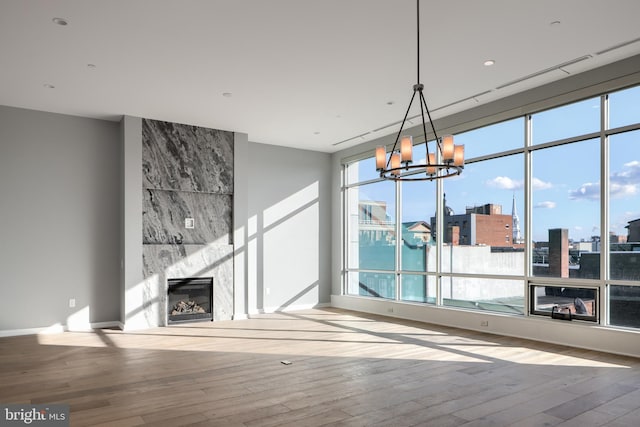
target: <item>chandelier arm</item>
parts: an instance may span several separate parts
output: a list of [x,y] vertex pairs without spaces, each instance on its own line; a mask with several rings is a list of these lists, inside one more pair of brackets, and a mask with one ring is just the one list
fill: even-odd
[[[426,163],[430,165],[429,154],[429,148],[427,140],[427,135],[425,119],[424,113],[424,109],[422,100],[424,99],[422,92],[422,90],[420,90],[420,104],[423,132],[425,140],[426,154]],[[433,124],[431,124],[431,125],[433,129]],[[428,108],[427,111],[428,113]]]
[[[409,105],[407,109],[399,130],[396,137],[393,147],[391,151],[392,155],[395,152],[397,145],[398,142],[406,121],[411,108],[411,106],[415,98],[416,90],[414,90],[413,94],[410,101]],[[391,156],[389,156],[385,169],[389,169],[390,162],[391,160]]]
[[[420,92],[421,106],[421,108],[424,103],[424,107],[427,113],[428,119],[434,134],[434,136],[436,143],[440,149],[441,150],[439,138],[431,117],[430,112],[426,103],[426,101],[423,95],[422,91]],[[425,141],[427,137],[426,132],[425,131]]]

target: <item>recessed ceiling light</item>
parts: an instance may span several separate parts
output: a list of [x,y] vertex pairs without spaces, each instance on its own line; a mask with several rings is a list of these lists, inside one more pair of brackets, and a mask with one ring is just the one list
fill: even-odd
[[96,65],[91,63],[88,63],[87,66],[88,69],[95,69],[96,67]]
[[319,131],[315,131],[314,134],[314,135],[318,135],[321,133]]
[[62,26],[66,26],[68,25],[68,21],[66,19],[57,17],[55,18],[53,18],[52,21],[56,24]]
[[232,93],[230,92],[225,92],[221,94],[223,95],[222,96],[229,98],[232,97]]
[[491,66],[495,64],[495,60],[490,60],[492,59],[484,61],[484,66]]
[[557,26],[561,24],[561,21],[557,20],[550,22],[549,26]]
[[389,105],[393,105],[394,103],[394,101],[389,101],[385,104]]
[[48,84],[47,84],[42,85],[46,88],[50,89],[54,89],[55,87],[54,85]]

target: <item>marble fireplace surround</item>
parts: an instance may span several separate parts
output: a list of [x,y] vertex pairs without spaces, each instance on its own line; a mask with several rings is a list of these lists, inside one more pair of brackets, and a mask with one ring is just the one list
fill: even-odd
[[[141,263],[130,263],[129,268],[142,268],[142,278],[130,284],[124,279],[122,320],[124,329],[135,329],[167,325],[167,293],[169,280],[193,277],[212,277],[214,285],[213,298],[213,320],[227,320],[233,317],[233,256],[234,252],[232,226],[233,220],[234,134],[230,132],[162,121],[132,118],[134,132],[125,133],[124,164],[134,172],[137,164],[142,173],[126,182],[132,202],[141,204],[141,220],[129,233],[125,224],[125,239],[135,246],[136,239],[140,246],[133,252],[133,256],[141,255]],[[195,228],[186,228],[186,218],[194,219]],[[142,181],[138,191],[140,199],[136,202],[133,189]],[[142,233],[136,237],[131,235],[140,225]],[[124,216],[127,223],[127,210],[125,205]],[[128,175],[125,169],[125,182]],[[127,159],[129,153],[135,154]]]

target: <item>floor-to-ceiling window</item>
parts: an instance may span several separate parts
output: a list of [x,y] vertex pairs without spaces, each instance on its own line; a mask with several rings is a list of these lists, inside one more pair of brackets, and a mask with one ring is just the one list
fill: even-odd
[[348,277],[347,292],[351,294],[392,299],[396,299],[396,243],[397,237],[396,204],[396,187],[394,182],[376,180],[375,166],[371,158],[349,164],[347,170],[348,179],[358,184],[347,188],[347,208],[348,228],[347,253]]
[[[640,328],[640,87],[634,87],[529,114],[456,134],[456,143],[465,145],[467,162],[461,176],[443,180],[442,185],[429,181],[401,183],[381,180],[375,171],[374,160],[370,156],[346,164],[345,201],[347,261],[345,290],[347,294],[521,315],[549,315],[554,307],[573,312],[576,319],[624,327]],[[422,159],[426,156],[424,142],[415,146],[415,158]]]
[[455,135],[456,143],[465,145],[465,151],[470,159],[462,175],[443,181],[443,240],[441,262],[442,305],[519,314],[525,313],[524,270],[525,265],[523,216],[524,208],[524,118],[518,118]]
[[609,114],[607,127],[608,143],[608,217],[609,229],[607,293],[609,325],[640,328],[640,287],[638,283],[640,279],[640,130],[637,125],[640,121],[640,86],[612,93],[607,97]]

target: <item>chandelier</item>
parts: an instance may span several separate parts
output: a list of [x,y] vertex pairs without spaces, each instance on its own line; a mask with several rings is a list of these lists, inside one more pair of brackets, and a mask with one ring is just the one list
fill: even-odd
[[[464,145],[454,145],[453,135],[446,135],[439,139],[423,94],[424,85],[420,83],[420,27],[419,0],[416,0],[417,12],[417,82],[413,87],[413,94],[391,151],[388,158],[385,146],[378,146],[375,151],[376,163],[376,168],[380,173],[381,178],[397,181],[414,181],[433,180],[455,176],[460,174],[464,166]],[[426,157],[424,162],[413,164],[413,138],[410,134],[400,137],[417,93],[419,99],[422,122],[422,127],[426,148]],[[427,128],[425,118],[425,112],[435,138],[435,149],[430,152],[427,137]]]

